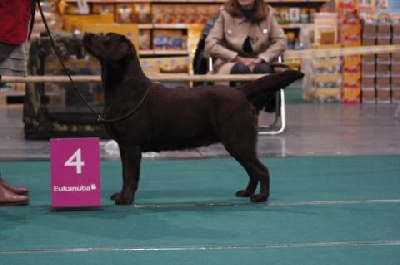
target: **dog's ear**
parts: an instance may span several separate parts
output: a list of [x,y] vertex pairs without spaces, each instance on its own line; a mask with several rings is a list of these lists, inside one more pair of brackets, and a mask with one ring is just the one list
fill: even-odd
[[114,58],[117,60],[119,60],[129,55],[135,55],[136,53],[135,47],[134,46],[131,42],[125,35],[121,35],[118,47],[115,51]]

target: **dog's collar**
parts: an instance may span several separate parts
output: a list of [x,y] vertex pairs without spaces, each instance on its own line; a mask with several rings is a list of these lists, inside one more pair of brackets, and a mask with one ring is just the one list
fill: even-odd
[[111,119],[107,119],[106,120],[104,112],[103,114],[99,114],[97,120],[99,122],[107,123],[111,123],[115,122],[120,121],[127,118],[139,110],[145,101],[151,89],[151,86],[148,86],[143,96],[135,108],[134,108],[126,114],[120,117],[115,118]]

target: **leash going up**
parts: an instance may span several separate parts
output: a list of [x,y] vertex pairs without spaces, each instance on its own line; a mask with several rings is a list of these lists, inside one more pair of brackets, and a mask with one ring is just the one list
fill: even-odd
[[92,113],[97,116],[97,121],[100,122],[105,120],[93,109],[93,108],[83,96],[82,94],[77,87],[71,76],[70,72],[65,65],[63,61],[59,51],[55,44],[55,43],[54,39],[53,39],[49,28],[45,17],[40,3],[40,0],[37,0],[37,2],[39,10],[40,15],[44,23],[46,31],[49,36],[50,42],[62,67],[68,77],[70,82],[75,90],[83,101],[85,105],[89,108]]
[[40,0],[37,0],[38,5],[40,14],[45,26],[46,31],[49,36],[51,44],[61,65],[62,65],[63,69],[67,75],[71,84],[72,84],[74,89],[78,94],[85,104],[90,110],[93,114],[97,116],[97,121],[100,122],[107,123],[111,123],[119,121],[124,119],[130,116],[140,109],[148,95],[150,91],[150,87],[148,87],[146,91],[136,107],[123,116],[112,119],[105,119],[102,115],[97,113],[88,102],[84,97],[77,87],[71,76],[70,72],[69,71],[66,67],[63,61],[59,51],[56,46],[55,43],[54,39],[53,39],[42,9],[40,4]]

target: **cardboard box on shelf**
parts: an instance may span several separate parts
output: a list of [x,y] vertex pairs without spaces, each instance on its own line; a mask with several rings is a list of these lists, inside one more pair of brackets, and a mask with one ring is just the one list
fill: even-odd
[[380,53],[376,55],[376,62],[378,65],[381,64],[389,64],[390,66],[391,62],[391,57],[390,53]]
[[392,23],[392,35],[395,36],[399,36],[400,34],[400,25],[397,21],[397,23]]
[[122,3],[120,4],[115,4],[115,22],[118,23],[125,23],[130,24],[135,23],[142,24],[151,23],[151,8],[150,3]]
[[360,72],[350,73],[345,73],[347,72],[343,73],[343,87],[352,88],[360,88],[361,82],[361,74]]
[[168,58],[141,58],[140,60],[143,71],[147,74],[155,74],[160,73],[160,68],[167,69],[188,69],[188,65],[190,64],[190,58],[188,57],[180,57],[172,58],[174,57],[170,57]]
[[129,3],[124,3],[122,4],[115,4],[115,22],[118,23],[124,23],[128,24],[137,23],[138,17],[137,19],[137,15],[135,12],[135,4]]
[[359,55],[350,55],[348,56],[344,56],[343,59],[343,69],[344,73],[359,73],[361,70],[361,56]]
[[81,25],[92,24],[107,24],[114,23],[114,14],[92,14],[88,15],[64,15],[63,20],[63,27],[66,31],[70,32],[74,32],[77,28],[79,31],[79,28],[83,26]]
[[386,78],[384,79],[390,78],[391,74],[391,65],[389,64],[377,64],[376,67],[376,76],[382,78]]
[[64,14],[70,15],[79,14],[80,14],[80,9],[78,8],[78,4],[76,3],[66,3],[64,9]]
[[375,64],[362,64],[361,67],[361,75],[364,79],[364,77],[373,78],[376,76],[376,69]]
[[392,34],[391,33],[391,24],[377,24],[377,38],[390,38]]
[[[329,56],[322,58],[316,58],[310,61],[310,66],[311,72],[309,80],[310,80],[309,85],[306,86],[305,91],[304,98],[313,101],[324,103],[330,103],[334,102],[336,103],[341,101],[342,73],[342,58],[339,56]],[[339,48],[339,45],[335,44],[336,45],[319,45],[315,48]]]
[[361,44],[361,25],[359,24],[342,24],[339,29],[340,33],[340,38],[339,36],[341,46],[344,47],[360,46]]
[[376,45],[376,38],[362,38],[361,43],[362,46],[372,46]]
[[178,23],[178,16],[177,18],[175,9],[179,6],[178,5],[170,4],[164,4],[166,5],[162,5],[161,14],[163,14],[164,19],[162,23],[170,24],[174,24]]
[[114,4],[106,3],[93,3],[91,6],[91,14],[114,14],[115,10],[115,6]]
[[164,22],[164,16],[165,14],[163,10],[162,11],[162,6],[158,5],[153,5],[151,10],[152,14],[151,16],[152,18],[152,23],[157,24],[165,23]]
[[139,32],[139,38],[138,42],[139,48],[140,49],[144,50],[151,49],[151,34],[150,29],[140,29]]
[[345,103],[360,103],[361,99],[361,91],[360,87],[356,88],[357,87],[348,87],[344,86],[342,92],[342,102]]
[[391,88],[394,90],[400,90],[400,77],[393,77],[395,78],[391,78]]
[[400,77],[393,77],[395,78],[391,78],[391,82],[392,98],[392,102],[395,103],[399,103],[400,101]]
[[179,29],[170,30],[168,29],[157,29],[153,31],[153,48],[157,50],[187,50],[187,35],[183,33],[183,31]]
[[300,23],[300,8],[296,7],[291,8],[293,7],[289,8],[289,17],[290,23]]
[[316,88],[315,91],[315,101],[322,103],[337,103],[341,102],[341,88]]
[[400,64],[392,64],[391,67],[391,76],[392,78],[396,78],[400,77]]
[[340,73],[316,73],[314,76],[313,85],[314,87],[319,88],[334,88],[341,87],[342,85],[342,74]]
[[392,66],[394,64],[400,64],[400,53],[392,53],[391,56],[391,62]]
[[380,77],[382,76],[377,76],[376,81],[376,89],[383,90],[390,90],[391,86],[391,80],[390,78]]
[[336,0],[335,2],[335,6],[336,10],[358,10],[360,5],[360,0]]
[[376,102],[379,103],[391,103],[391,92],[390,88],[377,88],[376,91]]
[[336,13],[317,13],[319,14],[315,14],[315,28],[314,33],[315,45],[337,44],[338,36],[338,17]]
[[151,23],[151,8],[150,3],[135,3],[135,12],[137,15],[137,23],[142,24],[146,24]]
[[330,57],[326,59],[324,58],[317,58],[311,61],[311,65],[314,70],[315,73],[340,73],[342,68],[341,66],[342,62],[341,58],[339,57]]
[[361,89],[364,90],[371,90],[371,89],[375,90],[375,77],[364,77],[364,75],[361,79]]
[[375,88],[370,88],[366,89],[362,88],[361,91],[361,103],[376,103],[376,93]]
[[342,102],[345,103],[360,103],[361,87],[361,74],[360,72],[352,73],[345,73],[347,72],[343,73],[343,81],[342,98]]
[[376,45],[390,45],[391,43],[391,39],[390,37],[386,38],[388,37],[379,37],[378,35],[376,43],[378,44]]
[[176,22],[174,23],[180,24],[184,24],[189,23],[190,20],[188,14],[187,15],[186,5],[176,5],[174,9],[174,14],[176,17]]
[[375,64],[376,62],[376,55],[371,53],[372,54],[366,54],[361,56],[361,64]]
[[210,10],[204,6],[202,6],[199,8],[200,7],[195,5],[197,4],[190,4],[192,5],[185,6],[184,15],[187,18],[187,22],[185,23],[191,24],[205,24],[207,21],[209,16],[208,13]]
[[392,90],[392,103],[400,103],[400,89],[394,89],[396,90]]
[[374,23],[364,23],[362,27],[362,39],[375,39],[377,35],[377,25]]
[[[209,18],[219,13],[219,10],[220,6],[218,5],[211,5],[207,4],[203,6],[205,7],[200,8],[205,12],[201,12],[200,15],[200,22],[198,23],[205,24],[209,19]],[[194,6],[193,6],[191,9],[198,8]]]
[[360,22],[359,11],[356,3],[353,8],[341,8],[337,9],[337,11],[339,15],[339,20],[341,24],[357,24]]
[[376,101],[375,82],[375,78],[365,77],[363,76],[361,80],[361,102],[364,103],[375,103]]

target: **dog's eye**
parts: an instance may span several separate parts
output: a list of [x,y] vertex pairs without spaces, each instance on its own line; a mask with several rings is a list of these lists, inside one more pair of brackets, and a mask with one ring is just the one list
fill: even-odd
[[106,41],[110,40],[110,36],[109,35],[105,35],[104,38]]

